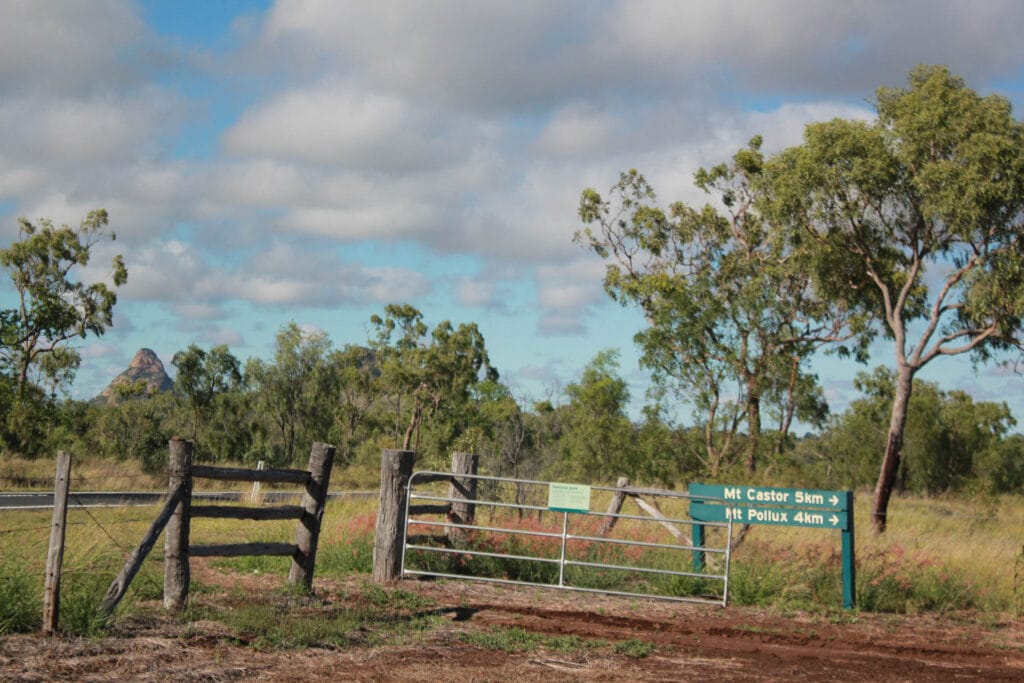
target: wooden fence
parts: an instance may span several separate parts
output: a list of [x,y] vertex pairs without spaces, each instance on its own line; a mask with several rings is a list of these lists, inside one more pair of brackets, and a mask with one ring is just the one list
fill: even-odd
[[[99,608],[100,614],[111,615],[161,532],[165,531],[164,564],[164,607],[180,610],[187,602],[190,580],[190,557],[288,556],[292,558],[288,581],[311,590],[316,553],[335,452],[335,447],[322,443],[313,443],[307,470],[281,469],[248,469],[192,465],[192,443],[175,437],[170,443],[169,464],[169,490],[166,502],[141,542],[109,589]],[[248,482],[290,483],[304,486],[301,504],[261,507],[191,505],[194,478]],[[251,543],[208,545],[191,545],[189,540],[191,519],[197,517],[260,520],[297,519],[295,543]]]

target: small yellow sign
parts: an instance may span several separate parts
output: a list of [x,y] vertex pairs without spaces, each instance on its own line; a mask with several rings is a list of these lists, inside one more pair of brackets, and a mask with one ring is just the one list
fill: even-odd
[[590,508],[591,489],[589,485],[552,482],[549,486],[548,508],[552,510],[572,512],[588,512]]

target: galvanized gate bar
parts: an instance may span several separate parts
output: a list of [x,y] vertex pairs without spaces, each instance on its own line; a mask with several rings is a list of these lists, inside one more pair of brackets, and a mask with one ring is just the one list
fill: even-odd
[[[451,480],[452,474],[443,472],[420,471],[410,477],[406,492],[406,523],[403,529],[401,568],[401,576],[430,576],[513,585],[544,586],[569,590],[607,594],[726,605],[728,598],[728,580],[731,556],[732,522],[698,522],[692,519],[655,519],[648,516],[625,514],[611,514],[586,510],[558,510],[531,504],[478,499],[473,502],[478,506],[562,515],[560,532],[457,523],[450,520],[438,521],[411,518],[410,514],[430,514],[426,511],[417,513],[413,500],[446,503],[466,502],[461,499],[413,491],[414,485]],[[650,523],[666,522],[693,526],[697,524],[725,529],[726,542],[723,547],[710,547],[702,544],[683,545],[569,534],[569,514],[579,516],[612,517]],[[576,586],[566,583],[565,567],[587,567],[596,569],[676,576],[721,581],[723,586],[721,600],[699,596],[672,596]],[[717,553],[725,556],[724,574],[713,574],[700,571],[680,571],[655,567],[629,566],[572,559],[568,554],[568,543],[573,541],[680,551],[694,553]],[[558,584],[545,582],[429,571],[407,567],[407,555],[409,550],[472,557],[487,557],[559,565]],[[499,534],[559,539],[558,558],[513,554],[463,548],[442,547],[409,543],[409,530],[413,525],[477,531]],[[480,480],[494,483],[549,487],[551,482],[460,473],[460,478]],[[649,493],[689,500],[689,493],[656,490]],[[613,492],[632,492],[640,489],[593,486],[591,490]],[[440,514],[445,506],[429,506],[431,513]]]

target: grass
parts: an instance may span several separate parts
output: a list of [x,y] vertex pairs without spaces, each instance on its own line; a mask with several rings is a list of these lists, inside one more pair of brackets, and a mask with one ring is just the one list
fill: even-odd
[[203,620],[217,621],[232,634],[231,641],[258,649],[286,649],[316,647],[378,646],[398,642],[406,644],[418,634],[431,630],[440,622],[439,616],[427,608],[432,604],[417,596],[399,591],[389,592],[374,586],[366,591],[354,604],[330,605],[297,593],[290,586],[269,594],[236,596],[230,608],[191,603],[181,618],[191,622]]
[[508,653],[526,653],[540,650],[567,655],[578,655],[606,651],[618,655],[636,659],[645,658],[655,651],[655,647],[652,643],[636,638],[632,638],[616,642],[610,645],[606,641],[598,639],[587,639],[572,635],[548,635],[527,630],[520,627],[492,627],[485,630],[460,632],[457,637],[460,642],[477,648]]
[[[97,490],[114,491],[145,490],[159,490],[166,485],[166,476],[162,474],[152,474],[144,472],[138,460],[118,460],[106,458],[88,458],[84,459],[73,459],[71,487],[73,491]],[[0,490],[33,491],[53,491],[54,461],[50,458],[27,459],[20,457],[0,457]]]
[[[888,613],[965,613],[986,624],[1024,615],[1024,497],[948,499],[895,498],[890,506],[890,530],[879,538],[869,528],[867,495],[858,495],[856,509],[858,610]],[[845,618],[841,603],[839,534],[831,531],[756,526],[733,557],[730,590],[731,604],[761,606],[783,611],[803,610]],[[417,603],[415,594],[367,588],[362,604],[344,608],[302,603],[292,615],[281,595],[266,603],[243,600],[218,614],[242,640],[264,647],[325,643],[339,646],[429,628],[428,607]],[[95,617],[95,607],[156,514],[155,507],[69,510],[60,627],[65,634],[100,636],[107,625]],[[50,524],[50,511],[0,513],[0,634],[38,630],[41,623],[43,577]],[[337,500],[328,505],[318,551],[316,577],[338,579],[369,574],[372,565],[375,500]],[[565,578],[576,585],[680,594],[710,590],[693,579],[655,577],[641,582],[633,572],[602,572],[568,566]],[[192,530],[193,543],[293,540],[295,522],[247,523],[197,519]],[[556,565],[508,559],[476,558],[455,554],[430,558],[442,568],[551,582],[558,580]],[[665,551],[581,543],[571,548],[577,557],[621,564],[643,561],[646,566],[688,567],[689,559]],[[163,586],[159,542],[115,616],[132,613],[142,602],[159,600]],[[480,532],[472,541],[479,546],[521,554],[552,557],[558,539],[504,537]],[[278,575],[284,588],[290,560],[286,558],[234,558],[215,562],[223,572]],[[674,542],[658,525],[621,520],[614,537]],[[494,524],[502,519],[478,513],[481,523]],[[669,504],[662,507],[667,516],[682,515]],[[194,585],[193,596],[202,595],[202,586]]]
[[587,639],[572,635],[551,636],[534,632],[518,627],[494,627],[483,631],[468,631],[460,633],[458,638],[462,642],[481,649],[493,650],[507,653],[532,652],[542,648],[547,651],[567,654],[583,652],[608,646],[606,642],[601,640]]

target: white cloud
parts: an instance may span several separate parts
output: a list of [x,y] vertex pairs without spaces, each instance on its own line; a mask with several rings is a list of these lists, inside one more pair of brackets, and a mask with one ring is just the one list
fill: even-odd
[[207,339],[212,346],[224,344],[233,347],[243,346],[245,342],[243,335],[236,330],[224,327],[219,327],[207,333]]
[[338,3],[327,1],[279,0],[268,13],[263,36],[266,47],[295,57],[298,75],[324,58],[337,70],[421,100],[445,106],[469,106],[489,110],[524,104],[532,100],[562,97],[558,89],[583,74],[583,64],[576,62],[567,31],[590,23],[591,12],[585,11],[586,6],[528,0],[514,3],[444,2],[440,3],[396,2],[381,4]]
[[141,249],[128,264],[129,280],[123,291],[126,301],[153,301],[171,304],[176,314],[183,318],[205,320],[216,318],[224,301],[240,301],[259,306],[302,306],[325,308],[368,302],[384,303],[421,296],[431,289],[424,275],[401,268],[381,267],[374,268],[340,261],[331,254],[275,243],[237,266],[215,264],[191,245],[173,240]]
[[191,320],[216,320],[223,319],[227,314],[223,307],[215,304],[203,303],[183,303],[172,306],[172,310],[176,316]]
[[466,278],[460,280],[457,285],[457,299],[460,304],[468,306],[484,306],[492,304],[494,300],[495,290],[494,284],[490,282],[486,282],[475,279]]
[[352,168],[395,171],[422,168],[426,165],[440,163],[451,150],[451,145],[434,144],[435,125],[403,99],[390,95],[361,90],[348,84],[330,82],[308,88],[288,90],[246,112],[241,119],[224,137],[225,148],[232,154]]
[[120,0],[49,0],[45,3],[28,0],[13,0],[0,3],[0,88],[8,93],[19,90],[84,91],[100,88],[107,89],[111,84],[139,78],[138,65],[147,54],[146,45],[152,45],[152,37],[145,25],[136,14],[134,5]]
[[561,158],[591,155],[606,151],[610,144],[612,135],[623,125],[619,119],[590,105],[570,104],[555,111],[547,125],[537,139],[536,148],[541,155]]
[[918,63],[949,63],[962,73],[1012,73],[1019,59],[1015,52],[1017,29],[1024,17],[1024,7],[1010,0],[968,5],[954,1],[912,0],[895,4],[878,0],[853,3],[822,3],[787,0],[754,3],[732,0],[710,3],[681,3],[662,0],[618,2],[602,18],[601,34],[606,38],[594,44],[595,60],[619,72],[637,74],[647,86],[679,91],[680,87],[694,87],[699,79],[711,80],[723,86],[757,92],[824,93],[864,91],[867,96],[877,85],[899,83],[908,69]]
[[[503,311],[540,306],[542,333],[580,334],[601,293],[602,261],[572,243],[580,190],[591,185],[604,192],[629,167],[644,171],[663,201],[707,202],[691,181],[695,168],[726,160],[755,133],[763,133],[768,151],[796,143],[808,121],[871,116],[866,101],[878,85],[900,85],[914,63],[947,63],[977,88],[1020,77],[1019,33],[1024,7],[1008,0],[818,3],[789,0],[703,3],[635,0],[493,3],[447,0],[437,2],[339,3],[328,0],[281,0],[232,22],[232,34],[203,45],[144,26],[142,5],[117,0],[30,2],[16,0],[0,4],[0,196],[4,212],[76,224],[89,209],[106,207],[119,240],[98,249],[89,272],[103,278],[113,253],[123,252],[130,272],[123,302],[161,302],[182,328],[210,342],[253,333],[260,320],[237,326],[237,309],[259,312],[414,299],[432,286],[420,269],[453,254],[467,257],[478,276],[448,280],[457,303]],[[388,267],[368,266],[344,257],[346,245],[385,245],[401,243]],[[119,312],[114,333],[130,331],[133,322]]]
[[586,330],[584,321],[590,307],[603,300],[605,295],[601,288],[604,266],[597,256],[580,258],[560,265],[547,265],[538,267],[536,273],[536,287],[542,312],[537,331],[543,335],[568,334],[581,334]]

